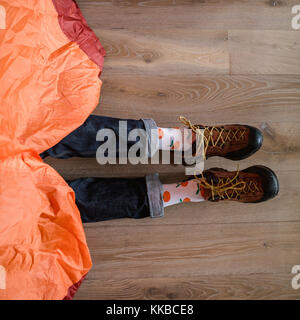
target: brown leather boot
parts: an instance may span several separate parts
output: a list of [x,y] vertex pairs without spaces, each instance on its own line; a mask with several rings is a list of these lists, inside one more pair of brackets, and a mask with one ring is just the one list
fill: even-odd
[[205,200],[214,201],[226,200],[250,203],[256,203],[265,201],[275,197],[278,193],[279,189],[279,185],[278,180],[274,172],[269,168],[262,166],[253,166],[241,171],[236,171],[230,172],[226,170],[218,168],[214,168],[204,171],[202,175],[197,177],[200,184],[201,194]]
[[241,160],[250,156],[259,150],[262,145],[263,139],[263,135],[257,128],[245,125],[240,125],[236,124],[230,125],[214,126],[192,125],[190,121],[183,117],[179,119],[189,128],[193,130],[193,136],[192,153],[194,157],[197,153],[196,146],[196,137],[198,133],[198,129],[202,129],[202,134],[204,137],[204,152],[205,158],[216,156],[218,156],[233,160]]

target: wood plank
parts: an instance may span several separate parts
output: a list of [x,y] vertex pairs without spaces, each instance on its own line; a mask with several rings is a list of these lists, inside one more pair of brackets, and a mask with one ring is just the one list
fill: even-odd
[[229,55],[227,45],[228,35],[227,31],[201,30],[196,33],[193,28],[185,28],[174,31],[174,29],[158,30],[148,30],[140,32],[136,30],[132,31],[122,30],[110,30],[94,29],[95,33],[100,39],[107,52],[105,61],[104,72],[109,75],[116,74],[154,74],[158,75],[169,74],[229,74]]
[[156,30],[154,29],[186,28],[192,26],[197,30],[204,29],[222,30],[231,29],[274,30],[291,30],[291,9],[293,5],[299,4],[298,0],[287,0],[283,1],[273,0],[256,0],[252,1],[246,0],[241,1],[229,0],[204,1],[186,0],[131,0],[127,1],[103,0],[85,1],[87,0],[79,0],[78,3],[91,28],[125,29],[132,30],[143,29]]
[[143,31],[135,30],[130,32],[126,30],[94,30],[107,51],[105,69],[106,74],[154,74],[158,75],[173,74],[230,74],[300,74],[300,66],[298,62],[300,57],[300,41],[297,31],[287,31],[231,30],[227,31],[201,30],[196,33],[193,28],[186,28],[175,31],[171,29],[151,31]]
[[150,300],[199,300],[240,299],[255,300],[262,299],[269,300],[278,299],[282,300],[289,299],[300,299],[300,292],[291,288],[291,281],[292,275],[288,273],[284,274],[264,274],[234,275],[230,274],[222,276],[217,275],[209,276],[187,277],[144,279],[136,278],[138,279],[107,280],[103,280],[92,271],[88,277],[83,283],[80,289],[74,299],[94,299],[139,300],[143,299]]
[[[67,179],[75,179],[81,177],[133,177],[142,176],[156,172],[162,175],[179,174],[183,177],[185,170],[184,166],[178,165],[106,165],[99,165],[95,159],[81,159],[77,158],[65,160],[61,160],[48,158],[44,161],[54,168]],[[239,164],[241,170],[255,164],[265,165],[271,167],[277,172],[286,171],[295,172],[299,171],[299,158],[300,154],[299,152],[283,154],[285,153],[267,153],[260,151],[249,158],[239,162],[234,162],[230,160],[218,157],[208,159],[205,163],[205,168],[218,167],[225,168],[229,170],[235,170]]]
[[153,227],[150,220],[148,224],[143,226],[121,227],[111,226],[102,223],[85,226],[88,244],[94,261],[93,274],[101,275],[102,281],[144,278],[150,279],[160,278],[197,277],[199,276],[237,274],[241,275],[257,273],[266,274],[290,273],[293,266],[299,264],[300,254],[298,245],[300,240],[300,222],[237,224],[183,225],[161,225]]
[[[124,118],[154,118],[160,126],[173,126],[178,123],[179,114],[192,119],[194,123],[257,123],[261,125],[271,122],[300,123],[300,76],[189,76],[113,76],[104,72],[102,79],[103,85],[101,99],[95,114]],[[274,129],[272,125],[270,130]]]
[[229,30],[229,44],[231,60],[231,74],[291,74],[300,75],[300,66],[299,62],[300,58],[300,39],[299,34],[295,31],[273,31],[233,30]]

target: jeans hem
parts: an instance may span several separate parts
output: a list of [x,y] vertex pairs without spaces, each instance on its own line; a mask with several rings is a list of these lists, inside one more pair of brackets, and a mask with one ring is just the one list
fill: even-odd
[[163,217],[164,215],[163,194],[163,188],[162,183],[161,183],[159,178],[159,174],[155,174],[147,175],[146,178],[147,194],[149,202],[150,215],[152,218],[156,218]]
[[158,128],[156,122],[152,119],[141,119],[143,122],[145,127],[148,140],[148,154],[150,158],[159,150],[159,149]]

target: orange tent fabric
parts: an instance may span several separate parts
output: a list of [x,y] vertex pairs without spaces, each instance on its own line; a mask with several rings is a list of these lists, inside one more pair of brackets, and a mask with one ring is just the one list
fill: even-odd
[[56,171],[41,160],[39,154],[57,143],[72,131],[82,124],[98,103],[101,85],[99,75],[102,70],[104,51],[99,41],[87,25],[74,1],[68,0],[0,0],[0,85],[0,264],[0,299],[57,299],[70,298],[78,287],[80,282],[90,269],[92,264],[79,212],[75,204],[74,193]]

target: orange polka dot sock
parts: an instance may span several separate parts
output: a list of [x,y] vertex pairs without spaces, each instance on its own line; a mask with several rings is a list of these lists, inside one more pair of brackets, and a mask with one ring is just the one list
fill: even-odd
[[181,151],[183,150],[183,146],[185,146],[185,148],[190,148],[191,144],[191,138],[189,135],[185,135],[183,134],[181,129],[179,128],[158,128],[159,145],[159,149],[162,150],[174,150]]
[[179,183],[171,184],[164,184],[163,186],[164,192],[163,197],[164,203],[164,207],[166,207],[180,203],[189,202],[200,202],[204,201],[204,199],[201,194],[201,188],[199,183],[196,179],[192,179],[194,180],[184,181]]

